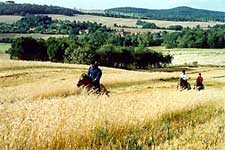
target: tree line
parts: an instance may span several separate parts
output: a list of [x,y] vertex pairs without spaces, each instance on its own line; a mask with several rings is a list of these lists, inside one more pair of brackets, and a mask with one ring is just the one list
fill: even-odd
[[183,26],[179,25],[172,25],[168,27],[160,27],[158,26],[154,23],[149,22],[140,20],[139,19],[136,23],[136,25],[140,26],[144,29],[155,29],[170,30],[175,30],[179,31],[183,30]]
[[225,48],[225,29],[220,27],[221,26],[216,26],[212,28],[211,28],[208,30],[204,30],[199,27],[193,28],[194,29],[187,28],[181,31],[182,32],[177,32],[164,34],[163,43],[166,47],[167,48]]
[[94,60],[98,60],[104,66],[121,68],[128,69],[147,69],[153,67],[162,67],[172,62],[172,56],[168,55],[164,55],[161,53],[150,50],[144,46],[140,45],[136,47],[132,46],[125,46],[121,43],[114,44],[112,37],[105,37],[111,35],[106,33],[99,32],[87,35],[81,38],[76,37],[72,38],[50,38],[46,41],[42,39],[34,39],[30,37],[24,37],[18,38],[13,40],[11,49],[9,51],[11,59],[32,60],[57,62],[72,63],[88,64],[94,61]]

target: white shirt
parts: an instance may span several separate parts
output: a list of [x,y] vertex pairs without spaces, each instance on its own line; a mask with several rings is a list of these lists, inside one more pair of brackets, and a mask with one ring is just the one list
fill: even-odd
[[182,79],[185,81],[187,81],[189,79],[187,75],[185,74],[181,74],[180,77]]

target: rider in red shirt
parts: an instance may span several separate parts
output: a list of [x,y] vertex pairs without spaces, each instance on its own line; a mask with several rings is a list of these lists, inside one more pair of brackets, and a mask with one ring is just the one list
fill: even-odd
[[204,89],[203,80],[203,76],[202,78],[201,73],[199,73],[199,75],[196,80],[196,85],[197,89],[198,89],[201,90],[199,89]]

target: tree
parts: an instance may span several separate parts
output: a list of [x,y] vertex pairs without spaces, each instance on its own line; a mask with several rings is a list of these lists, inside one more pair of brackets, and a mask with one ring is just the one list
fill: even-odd
[[179,38],[180,34],[180,33],[175,32],[173,33],[169,33],[164,36],[164,40],[163,44],[164,44],[166,48],[176,48],[178,44],[177,39]]
[[63,62],[64,58],[64,54],[67,47],[69,47],[69,45],[66,40],[62,38],[63,39],[49,38],[46,42],[48,46],[47,50],[48,56],[50,61],[57,62]]
[[148,29],[157,29],[161,28],[159,27],[154,23],[151,23],[144,21],[138,20],[136,23],[136,25],[139,25],[143,27],[141,28]]
[[166,28],[169,30],[175,30],[179,31],[183,30],[183,26],[179,25],[173,25],[175,26],[170,26]]
[[72,52],[71,57],[72,55],[72,59],[71,63],[87,64],[89,64],[95,60],[95,50],[92,46],[88,45],[83,46],[85,47],[79,47],[75,50]]
[[98,60],[100,60],[102,65],[113,67],[116,59],[115,55],[116,51],[116,47],[114,45],[110,44],[105,44],[107,45],[104,45],[99,49],[96,51],[96,53]]
[[11,49],[9,51],[11,60],[12,59],[30,60],[47,60],[47,53],[46,46],[43,40],[40,40],[38,41],[30,37],[20,37],[22,38],[18,38],[13,41]]

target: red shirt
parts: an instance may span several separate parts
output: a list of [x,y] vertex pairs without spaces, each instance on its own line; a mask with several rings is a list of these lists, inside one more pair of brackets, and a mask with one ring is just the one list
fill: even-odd
[[197,81],[199,83],[203,83],[203,79],[202,76],[198,76]]

